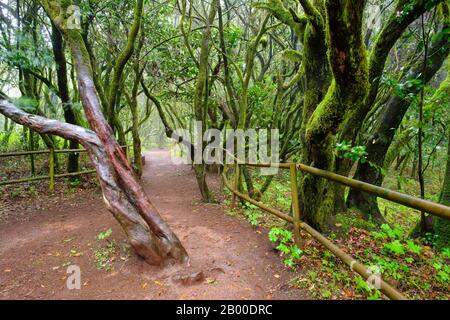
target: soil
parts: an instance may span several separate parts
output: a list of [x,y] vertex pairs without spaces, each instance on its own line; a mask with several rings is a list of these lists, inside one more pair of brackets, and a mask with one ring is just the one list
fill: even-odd
[[[117,222],[105,208],[100,191],[96,189],[88,189],[67,198],[41,194],[32,201],[33,207],[24,208],[23,201],[9,202],[0,206],[0,217],[6,213],[11,218],[0,221],[0,299],[204,299],[255,299],[259,300],[274,299],[308,299],[307,292],[289,287],[289,281],[295,275],[283,265],[278,254],[268,240],[266,230],[251,227],[246,221],[226,215],[223,205],[208,205],[201,202],[194,175],[190,167],[172,164],[167,151],[157,150],[146,154],[147,164],[142,178],[142,182],[153,203],[184,244],[192,260],[190,267],[177,265],[162,268],[149,266],[132,252],[127,252],[124,245],[126,237]],[[110,241],[121,247],[111,258],[111,270],[99,269],[96,262],[96,255]],[[69,290],[66,284],[68,275],[67,270],[71,264],[81,267],[81,290]],[[97,235],[111,228],[113,232],[110,240],[98,240]],[[212,189],[220,190],[218,178],[210,177]],[[21,218],[13,219],[14,213]]]

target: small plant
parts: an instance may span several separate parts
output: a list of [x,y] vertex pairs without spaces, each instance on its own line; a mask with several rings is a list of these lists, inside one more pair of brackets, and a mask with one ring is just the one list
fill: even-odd
[[356,285],[356,290],[359,292],[363,294],[367,294],[372,292],[370,291],[372,291],[367,283],[361,276],[357,276],[355,279]]
[[388,243],[384,245],[384,250],[390,253],[392,253],[396,255],[405,255],[405,251],[404,247],[400,241],[399,240],[395,240],[395,241]]
[[96,251],[95,254],[96,265],[99,270],[104,270],[109,271],[113,268],[111,264],[115,259],[114,255],[115,255],[117,247],[115,241],[111,241],[105,246]]
[[117,249],[117,245],[115,241],[107,239],[112,236],[112,229],[109,229],[97,235],[97,240],[102,241],[106,240],[107,244],[101,247],[95,251],[95,257],[96,265],[99,270],[104,270],[109,271],[113,268],[111,264],[115,259],[114,255],[116,254]]
[[279,243],[277,249],[286,257],[283,262],[288,267],[292,269],[295,265],[295,262],[301,258],[303,251],[297,247],[297,245],[293,243],[293,236],[292,232],[279,228],[272,228],[269,234],[269,240],[274,243]]
[[400,239],[403,238],[403,232],[401,228],[397,226],[392,229],[388,224],[384,224],[380,227],[382,231],[376,232],[372,232],[371,235],[377,240],[385,240],[389,238],[392,240]]
[[355,279],[356,285],[356,290],[362,294],[367,295],[369,301],[370,300],[381,300],[382,298],[381,292],[377,289],[372,289],[368,284],[361,276],[357,276]]
[[444,248],[442,251],[442,256],[447,259],[450,259],[450,248]]
[[70,187],[74,189],[77,188],[79,188],[81,184],[81,181],[78,179],[73,179],[68,181]]
[[21,192],[17,189],[13,189],[15,190],[11,190],[10,193],[10,197],[13,198],[18,198],[21,194]]
[[380,291],[378,290],[374,290],[373,293],[370,294],[367,299],[370,300],[380,300],[382,299],[382,295]]
[[404,277],[403,272],[406,272],[410,270],[407,266],[399,264],[398,262],[389,258],[375,257],[376,264],[380,267],[380,271],[385,274],[390,276],[395,279],[398,280],[402,279]]
[[[348,142],[344,140],[340,143],[335,144],[338,152],[337,156],[344,159],[348,159],[354,163],[359,162],[363,164],[367,164],[376,171],[380,174],[384,176],[387,172],[383,167],[376,164],[372,162],[367,160],[368,155],[366,146],[358,146],[352,147],[352,142]],[[338,154],[343,152],[342,156]]]
[[401,239],[403,236],[403,232],[401,228],[397,226],[393,227],[395,228],[393,230],[389,225],[385,224],[384,223],[381,227],[381,228],[389,238],[393,240],[397,239]]
[[252,208],[251,209],[245,210],[245,215],[248,221],[251,225],[255,227],[259,225],[260,217],[261,219],[261,214]]
[[445,264],[439,263],[435,263],[433,266],[436,272],[435,278],[437,282],[441,284],[441,285],[445,285],[448,286],[450,282],[450,266]]
[[97,237],[98,240],[105,240],[111,236],[112,234],[112,229],[109,229],[99,234]]
[[412,253],[416,253],[414,254],[420,255],[421,252],[423,248],[421,247],[423,246],[418,245],[413,241],[410,240],[406,242],[408,247],[408,250]]

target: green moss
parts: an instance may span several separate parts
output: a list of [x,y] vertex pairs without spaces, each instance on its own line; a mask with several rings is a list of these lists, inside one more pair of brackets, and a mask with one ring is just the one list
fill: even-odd
[[293,50],[288,50],[290,49],[283,51],[283,56],[286,60],[287,59],[292,62],[300,62],[303,60],[303,56],[299,51]]

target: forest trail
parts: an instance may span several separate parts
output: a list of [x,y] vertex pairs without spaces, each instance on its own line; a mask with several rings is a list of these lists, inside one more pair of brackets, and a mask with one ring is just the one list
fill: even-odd
[[[49,211],[37,212],[26,222],[12,221],[0,226],[0,299],[240,299],[308,299],[306,292],[290,288],[288,282],[295,275],[287,270],[269,242],[265,231],[253,229],[245,220],[225,215],[223,205],[207,205],[199,202],[200,196],[192,170],[187,166],[171,164],[168,151],[159,150],[146,153],[147,163],[143,177],[143,184],[153,203],[184,244],[192,260],[191,267],[174,266],[163,269],[149,266],[133,254],[128,257],[118,249],[110,271],[98,270],[95,256],[106,242],[95,239],[99,233],[112,227],[113,233],[112,238],[120,245],[126,237],[118,224],[103,205],[100,192],[88,194],[77,203],[55,203]],[[81,270],[82,290],[68,290],[66,286],[68,265],[78,265]],[[179,272],[194,273],[203,271],[204,279],[194,285],[185,286],[173,280]],[[218,191],[219,182],[212,179],[211,186]]]

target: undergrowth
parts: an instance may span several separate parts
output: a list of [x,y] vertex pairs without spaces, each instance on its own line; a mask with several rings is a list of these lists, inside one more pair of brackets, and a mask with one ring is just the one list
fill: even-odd
[[[433,240],[432,234],[420,239],[409,239],[409,232],[417,222],[418,217],[413,210],[402,206],[380,201],[380,208],[388,213],[387,219],[390,224],[380,226],[355,218],[350,214],[337,221],[337,232],[327,237],[347,253],[368,267],[371,272],[396,288],[410,299],[436,299],[445,300],[450,299],[450,249],[446,248],[441,252],[432,250]],[[376,287],[376,283],[369,282],[350,270],[347,266],[307,233],[301,231],[302,245],[299,249],[295,244],[290,225],[252,205],[245,204],[237,200],[238,206],[234,208],[228,207],[231,203],[231,193],[227,190],[225,204],[230,215],[242,217],[255,227],[269,230],[269,240],[274,243],[282,261],[294,273],[289,286],[307,290],[312,298],[321,299],[364,299],[373,300],[388,299]],[[261,202],[286,213],[290,213],[291,201],[288,173],[280,173],[274,180],[270,188],[262,197]],[[264,180],[255,176],[255,186],[260,187]],[[411,187],[406,181],[403,185],[407,192]]]

